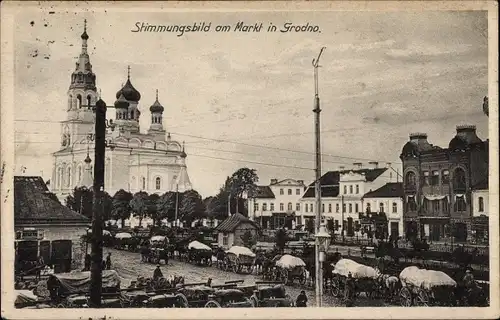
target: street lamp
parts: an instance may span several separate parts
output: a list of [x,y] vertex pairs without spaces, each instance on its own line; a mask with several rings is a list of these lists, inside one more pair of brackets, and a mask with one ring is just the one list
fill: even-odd
[[320,293],[318,297],[317,306],[320,307],[322,306],[323,286],[323,270],[322,265],[325,260],[326,253],[328,249],[330,242],[331,237],[326,228],[324,224],[321,224],[318,233],[315,234],[316,242],[316,246],[319,251],[319,263],[320,263],[319,267],[320,273],[319,271],[319,276],[316,280],[316,291]]
[[88,250],[89,236],[89,231],[91,231],[91,227],[87,227],[86,232],[86,254],[85,252],[86,256],[88,254]]

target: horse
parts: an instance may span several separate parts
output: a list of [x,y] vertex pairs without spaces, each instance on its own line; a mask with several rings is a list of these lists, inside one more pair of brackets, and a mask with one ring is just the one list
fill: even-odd
[[140,248],[141,260],[141,262],[148,262],[149,257],[151,250],[147,245],[143,244]]
[[257,274],[259,274],[263,272],[263,269],[265,258],[264,254],[261,252],[257,252],[254,262],[254,267],[256,275]]
[[384,274],[380,273],[377,279],[377,282],[379,286],[380,292],[385,298],[387,300],[393,300],[397,295],[401,287],[401,282],[400,282],[398,277],[387,274]]
[[221,269],[223,268],[224,264],[224,262],[226,255],[225,251],[221,248],[220,247],[217,251],[216,255],[217,263],[217,267]]

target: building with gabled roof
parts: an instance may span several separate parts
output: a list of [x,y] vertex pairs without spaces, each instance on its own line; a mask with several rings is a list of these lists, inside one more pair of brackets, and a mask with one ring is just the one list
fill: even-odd
[[35,260],[41,255],[47,264],[53,265],[56,272],[67,272],[74,268],[79,267],[83,259],[83,247],[81,241],[81,237],[86,234],[91,222],[89,218],[82,215],[61,204],[56,196],[50,191],[41,177],[27,176],[15,176],[14,181],[14,224],[16,235],[16,255],[17,269],[23,269],[22,265]]
[[215,229],[218,235],[217,238],[218,246],[228,250],[232,246],[245,246],[243,239],[244,233],[250,232],[252,237],[256,237],[259,231],[259,226],[255,222],[239,213],[237,213],[232,215],[220,223]]
[[249,194],[248,201],[248,216],[253,220],[259,223],[260,226],[265,229],[277,229],[283,227],[292,228],[301,223],[296,218],[301,210],[300,201],[306,187],[303,180],[287,179],[280,180],[276,179],[271,179],[269,185],[264,185],[258,186],[253,192]]
[[385,213],[385,217],[387,218],[387,235],[391,235],[395,237],[403,236],[403,203],[404,191],[402,182],[394,182],[392,183],[388,183],[377,189],[369,192],[363,196],[363,202],[365,210],[365,214],[368,212]]

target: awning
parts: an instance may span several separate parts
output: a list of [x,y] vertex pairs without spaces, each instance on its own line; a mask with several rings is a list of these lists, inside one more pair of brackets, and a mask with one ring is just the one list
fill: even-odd
[[428,200],[430,201],[439,200],[448,199],[448,196],[446,195],[425,195],[424,197]]
[[455,194],[455,201],[457,201],[457,198],[461,197],[463,198],[465,203],[467,204],[467,196],[466,198],[465,194]]

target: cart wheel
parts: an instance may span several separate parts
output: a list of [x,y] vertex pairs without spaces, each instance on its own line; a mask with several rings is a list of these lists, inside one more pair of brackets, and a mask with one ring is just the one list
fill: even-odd
[[160,258],[157,256],[154,257],[154,262],[155,264],[159,264],[160,262]]
[[288,284],[289,280],[289,274],[287,269],[282,269],[280,275],[280,280],[286,285]]
[[334,278],[331,285],[331,294],[335,297],[339,297],[340,295],[341,290],[340,286],[340,282],[338,278]]
[[400,303],[401,306],[406,307],[411,307],[412,305],[412,299],[410,291],[406,288],[402,288],[399,295]]
[[160,278],[157,283],[157,289],[161,289],[165,287],[167,283],[167,280],[164,278]]
[[256,308],[257,306],[258,308],[259,303],[258,305],[258,301],[257,296],[256,298],[253,294],[250,298],[250,302],[252,303],[252,306]]
[[57,306],[57,308],[66,308],[66,307],[63,303],[59,303]]
[[223,267],[224,271],[228,272],[230,268],[230,261],[227,259],[225,259],[223,265]]
[[306,281],[306,273],[304,269],[301,275],[300,274],[299,281],[300,285],[304,285]]
[[236,259],[232,265],[232,270],[234,273],[238,273],[240,269],[239,261]]
[[217,301],[211,300],[206,303],[205,308],[219,308],[221,307],[219,303]]
[[255,307],[253,301],[252,303],[251,299],[244,297],[246,298],[244,298],[248,307]]
[[179,303],[181,308],[188,308],[189,306],[187,298],[182,294],[180,293],[175,296],[177,299]]
[[416,305],[419,306],[428,306],[429,304],[429,299],[428,295],[425,291],[421,290],[420,290],[416,298]]

